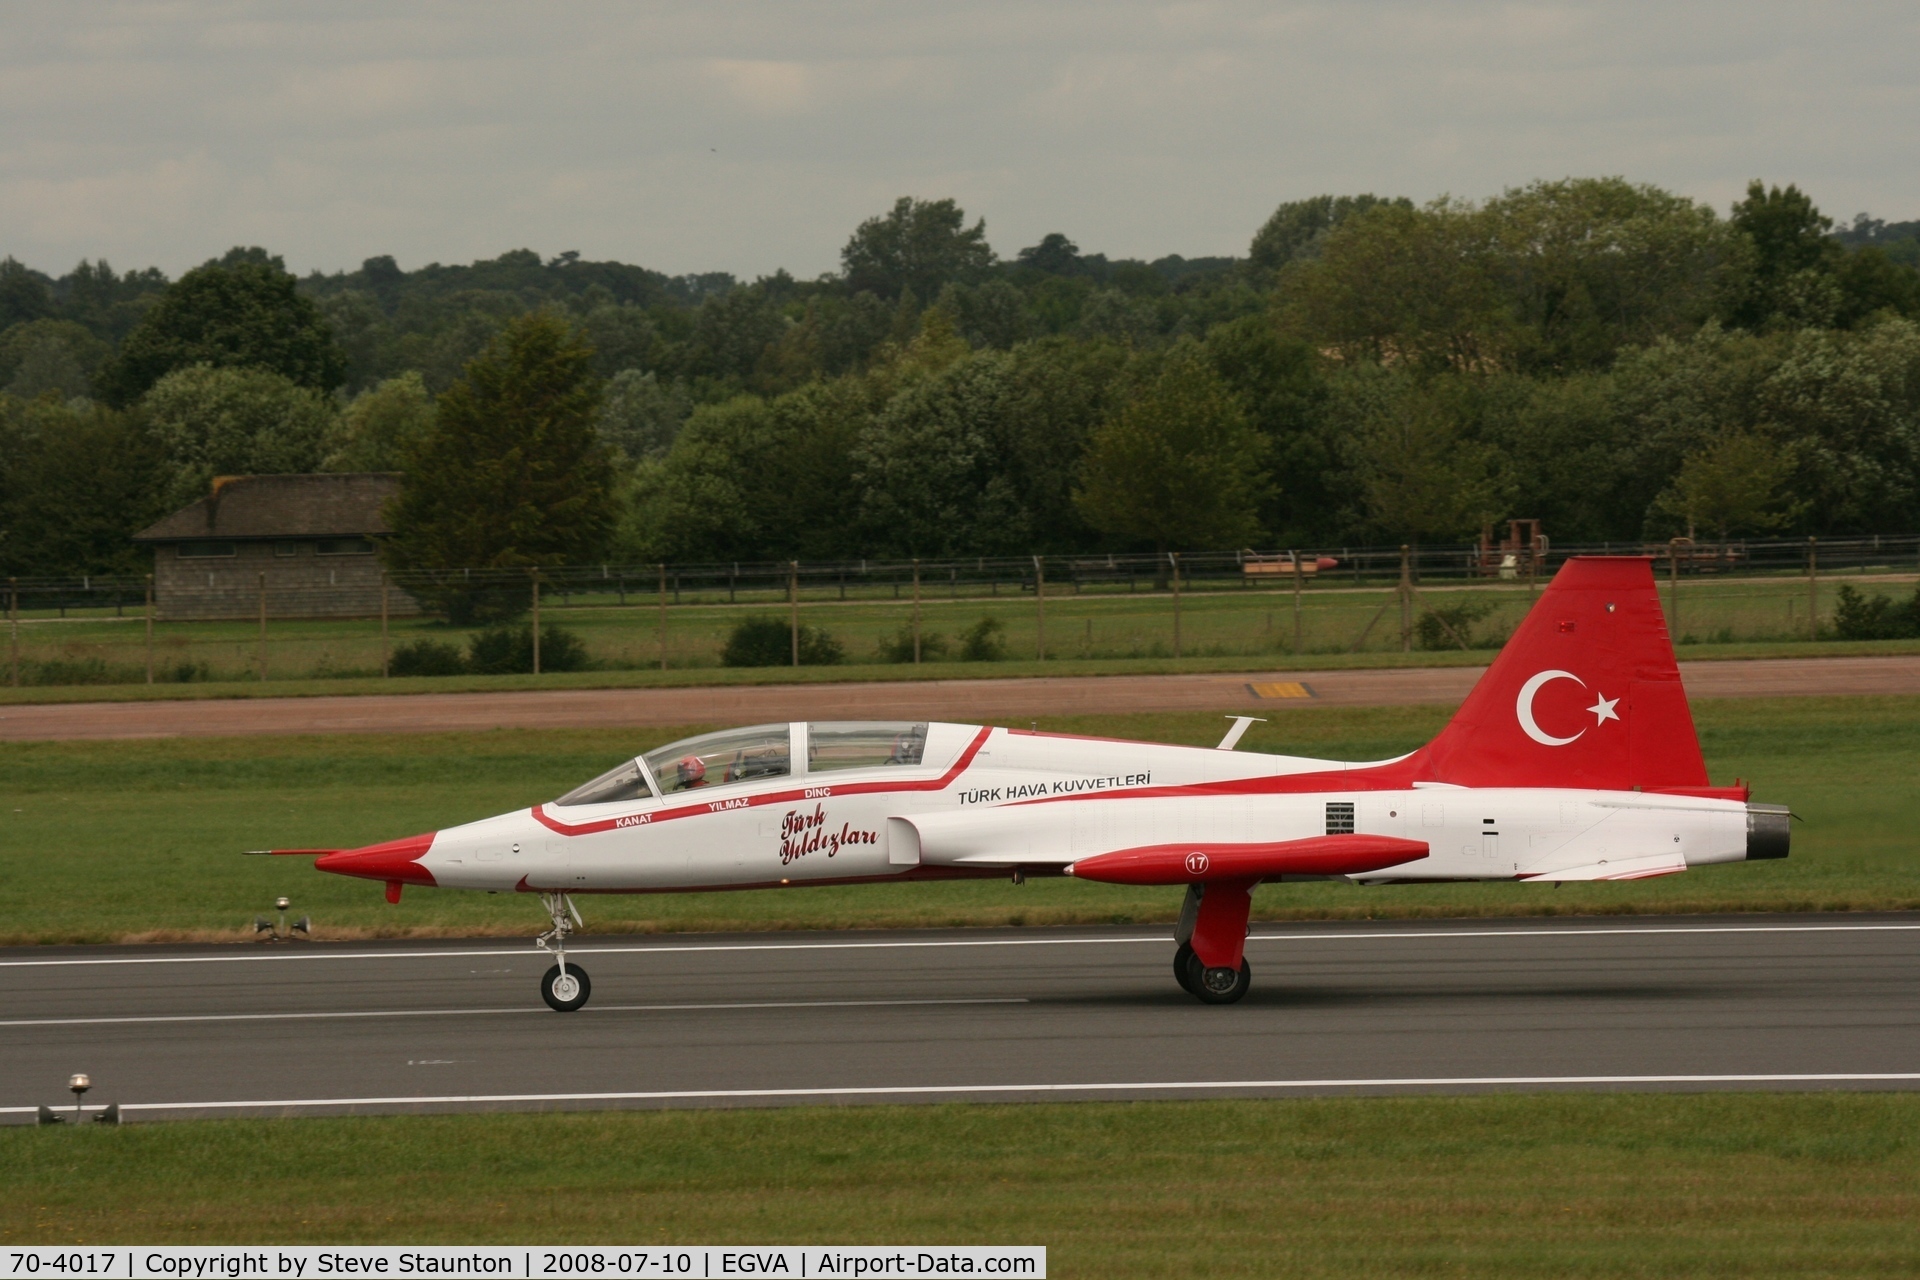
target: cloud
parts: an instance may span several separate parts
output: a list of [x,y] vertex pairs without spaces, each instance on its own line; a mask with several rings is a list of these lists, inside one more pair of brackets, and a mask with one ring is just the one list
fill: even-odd
[[1877,2],[1811,9],[1779,0],[1696,4],[1350,0],[1341,4],[1227,0],[885,3],[874,0],[739,0],[727,4],[595,2],[537,7],[497,0],[394,6],[369,0],[170,0],[0,9],[0,251],[57,271],[84,255],[178,271],[240,242],[267,244],[299,269],[348,269],[375,252],[409,264],[487,257],[517,246],[631,260],[668,271],[826,272],[852,227],[902,194],[957,197],[1006,255],[1056,229],[1093,251],[1130,255],[1238,253],[1277,202],[1329,190],[1482,197],[1537,177],[1619,172],[1725,206],[1751,177],[1800,182],[1833,215],[1920,216],[1920,172],[1910,125],[1920,105],[1908,52],[1920,37],[1920,8]]
[[705,64],[706,71],[735,100],[752,111],[777,115],[793,114],[808,108],[811,98],[811,77],[808,67],[800,62],[744,59],[712,59]]

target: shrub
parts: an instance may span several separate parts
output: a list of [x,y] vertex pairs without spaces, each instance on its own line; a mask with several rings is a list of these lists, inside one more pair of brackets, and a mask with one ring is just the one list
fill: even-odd
[[1855,640],[1899,639],[1920,636],[1920,588],[1910,602],[1898,603],[1884,595],[1864,596],[1852,586],[1843,584],[1838,591],[1834,620],[1834,632],[1840,639]]
[[[530,624],[518,628],[502,626],[479,632],[468,639],[467,670],[480,674],[525,674],[533,671],[533,631]],[[540,666],[543,673],[583,670],[587,665],[586,647],[576,634],[555,625],[546,625],[540,631]]]
[[[776,617],[763,616],[743,619],[733,627],[721,656],[722,665],[733,667],[766,667],[791,665],[793,638],[789,623]],[[839,641],[825,631],[804,624],[799,627],[799,657],[801,665],[834,665],[844,661],[844,650]]]
[[1497,605],[1490,601],[1461,600],[1445,604],[1429,606],[1424,609],[1414,624],[1417,646],[1424,650],[1439,650],[1459,648],[1463,646],[1482,647],[1472,636],[1472,626],[1492,613]]
[[428,639],[423,639],[398,647],[390,657],[390,671],[393,676],[447,676],[463,674],[468,670],[466,659],[458,647],[450,643]]
[[1004,624],[994,616],[982,617],[978,622],[961,633],[961,659],[968,661],[997,661],[1005,658]]
[[[914,659],[914,640],[912,628],[909,624],[890,636],[882,639],[879,646],[880,661],[894,663],[911,663]],[[945,636],[939,633],[922,631],[920,643],[920,656],[923,661],[939,661],[947,655],[949,645]]]
[[127,677],[110,669],[101,657],[77,659],[58,659],[24,663],[21,678],[23,684],[44,686],[95,685],[121,682]]

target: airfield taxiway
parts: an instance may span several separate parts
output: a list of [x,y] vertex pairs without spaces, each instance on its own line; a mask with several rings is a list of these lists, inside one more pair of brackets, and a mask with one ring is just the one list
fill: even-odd
[[[1458,704],[1486,668],[1460,666],[1131,676],[1088,676],[530,691],[0,704],[0,741],[487,730],[499,728],[631,728],[845,718],[851,708],[867,719],[938,718],[978,724],[1035,716],[1194,711],[1282,715],[1289,706]],[[1920,694],[1920,654],[1887,656],[1730,660],[1681,663],[1686,690],[1694,698]]]
[[32,1123],[37,1103],[61,1104],[69,1073],[92,1075],[91,1104],[120,1102],[129,1121],[207,1115],[1083,1098],[1166,1098],[1566,1088],[1920,1088],[1920,921],[1910,915],[1265,924],[1249,942],[1254,989],[1237,1007],[1201,1007],[1173,985],[1165,930],[1132,928],[583,939],[570,956],[590,970],[594,1000],[580,1014],[554,1015],[538,1002],[535,981],[551,961],[523,943],[461,942],[266,946],[21,949],[0,952],[0,1122]]

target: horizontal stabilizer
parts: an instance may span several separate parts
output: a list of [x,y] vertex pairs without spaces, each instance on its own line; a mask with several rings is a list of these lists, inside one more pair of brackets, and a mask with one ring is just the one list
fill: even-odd
[[1519,879],[1531,881],[1570,882],[1644,879],[1684,872],[1688,865],[1679,853],[1663,852],[1650,855],[1618,857],[1552,871],[1520,873]]
[[1430,853],[1427,842],[1382,836],[1355,834],[1319,836],[1280,842],[1164,844],[1121,850],[1080,859],[1066,868],[1066,873],[1078,878],[1118,884],[1161,885],[1200,883],[1216,880],[1256,880],[1288,875],[1329,876],[1362,874],[1423,859]]

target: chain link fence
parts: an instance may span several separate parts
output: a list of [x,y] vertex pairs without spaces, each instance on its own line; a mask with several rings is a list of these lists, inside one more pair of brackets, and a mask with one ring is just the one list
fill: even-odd
[[222,616],[179,617],[150,576],[20,576],[7,579],[8,683],[40,685],[349,677],[570,669],[674,669],[718,666],[742,620],[785,624],[793,659],[874,662],[1248,657],[1497,647],[1562,561],[1578,554],[1650,554],[1668,604],[1670,626],[1680,643],[1818,639],[1831,619],[1832,593],[1843,580],[1897,595],[1920,571],[1920,535],[1550,546],[1540,541],[1412,546],[1337,546],[1202,553],[580,565],[377,574],[377,587],[276,579],[272,566],[193,566],[216,587]]

